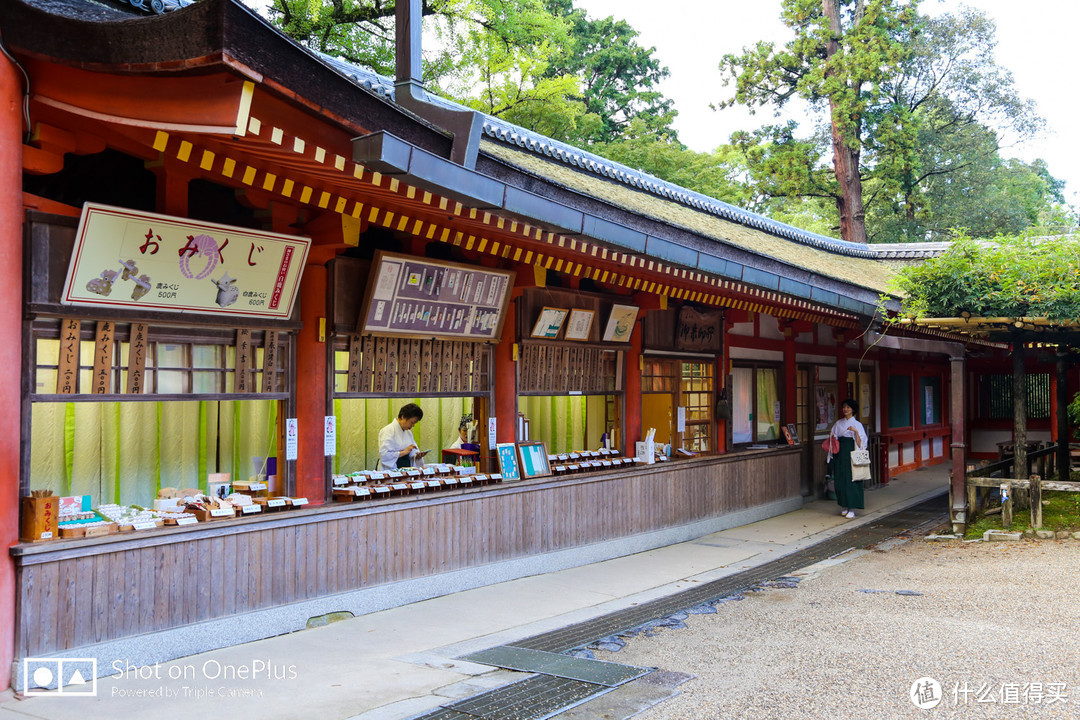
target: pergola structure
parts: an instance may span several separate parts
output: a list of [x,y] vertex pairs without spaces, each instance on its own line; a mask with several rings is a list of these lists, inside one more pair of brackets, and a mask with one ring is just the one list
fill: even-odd
[[[1066,375],[1070,349],[1080,346],[1080,320],[1072,319],[1057,320],[1045,317],[977,317],[966,315],[960,317],[940,318],[900,318],[901,327],[938,330],[969,339],[1005,343],[1010,346],[1013,363],[1014,433],[1014,477],[1020,480],[1027,479],[1027,408],[1025,360],[1030,348],[1054,348],[1056,353],[1057,452],[1055,465],[1060,479],[1068,479],[1070,470],[1070,452],[1068,440],[1067,389]],[[964,445],[963,360],[954,359],[952,391],[953,436],[954,461],[952,487],[954,524],[957,511],[964,502]],[[957,449],[961,458],[957,462]]]

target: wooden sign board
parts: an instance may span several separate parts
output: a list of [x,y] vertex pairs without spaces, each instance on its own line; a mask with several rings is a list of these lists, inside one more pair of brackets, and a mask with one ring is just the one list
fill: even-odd
[[290,317],[310,244],[310,239],[88,203],[84,205],[61,300],[62,304],[178,312],[195,312],[283,319]]
[[132,323],[130,329],[126,394],[141,394],[144,390],[144,382],[148,329],[147,325],[142,323]]
[[73,318],[64,318],[61,322],[61,329],[56,394],[74,394],[76,390],[81,344],[81,321]]
[[107,394],[112,392],[112,365],[113,349],[115,341],[115,324],[110,321],[98,321],[96,330],[94,367],[92,379],[92,393],[97,394]]
[[264,336],[264,359],[262,371],[262,393],[271,393],[276,391],[276,385],[279,345],[279,336],[278,331],[270,330],[266,330]]
[[252,364],[251,358],[253,351],[251,344],[251,329],[237,329],[235,371],[234,392],[241,393],[246,393],[250,391],[250,368]]
[[692,351],[709,351],[719,353],[722,349],[723,325],[723,311],[717,311],[701,313],[688,306],[683,306],[679,312],[675,338],[675,346],[677,350]]
[[500,339],[515,272],[379,251],[373,262],[363,305],[356,330],[361,334],[485,341],[496,342]]

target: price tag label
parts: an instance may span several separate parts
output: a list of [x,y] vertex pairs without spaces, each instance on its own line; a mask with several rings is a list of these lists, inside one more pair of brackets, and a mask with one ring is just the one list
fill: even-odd
[[567,467],[563,465],[557,465],[553,467],[556,472],[565,472],[567,469]]
[[386,486],[377,486],[372,489],[378,494],[390,493],[390,488]]
[[242,510],[242,514],[249,514],[261,512],[261,505],[250,504],[252,505],[247,505],[241,506]]
[[411,477],[416,477],[421,475],[421,471],[419,469],[412,468],[405,470],[405,474]]
[[457,485],[460,481],[454,477],[447,477],[442,481],[444,485],[450,486],[453,485]]
[[567,466],[570,471],[576,471],[580,469],[580,466],[576,464],[571,464]]
[[425,482],[428,487],[435,488],[441,487],[441,482],[437,480],[429,480]]
[[149,530],[156,529],[156,523],[152,521],[146,521],[144,522],[138,522],[133,524],[133,530]]
[[410,489],[419,490],[426,489],[427,485],[423,482],[415,482],[409,484]]
[[491,480],[502,480],[503,476],[500,474],[492,474],[490,477]]
[[386,478],[386,474],[379,472],[372,472],[369,477],[373,480],[382,480]]
[[608,460],[604,460],[600,462],[603,466],[608,467],[612,466],[612,461]]
[[393,490],[405,490],[409,487],[407,483],[397,483],[390,486]]
[[465,485],[473,483],[473,476],[461,476],[459,479],[460,484]]
[[363,487],[365,488],[354,488],[353,491],[354,495],[360,497],[366,496],[370,496],[371,492],[369,488]]
[[176,523],[179,526],[197,524],[197,518],[193,516],[187,516],[183,517],[177,518]]
[[338,486],[347,485],[349,481],[349,477],[342,475],[333,475],[332,481],[334,486]]
[[214,508],[209,511],[210,516],[215,517],[229,517],[234,515],[234,511],[230,508]]
[[267,507],[284,507],[286,504],[286,500],[283,498],[275,498],[267,501]]
[[436,475],[436,468],[431,466],[423,467],[422,474],[425,475]]
[[292,498],[292,504],[294,507],[298,506],[302,506],[308,504],[308,499],[305,497]]

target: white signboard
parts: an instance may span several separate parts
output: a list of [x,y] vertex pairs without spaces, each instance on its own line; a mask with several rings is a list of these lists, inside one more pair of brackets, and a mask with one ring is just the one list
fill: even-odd
[[291,314],[310,243],[310,239],[89,203],[83,208],[61,302],[70,305],[132,308],[176,312],[211,312],[215,314],[269,318],[288,318]]
[[287,418],[285,421],[285,459],[288,461],[293,461],[297,459],[298,455],[298,422],[296,418]]
[[336,455],[336,416],[324,416],[324,456],[332,456]]

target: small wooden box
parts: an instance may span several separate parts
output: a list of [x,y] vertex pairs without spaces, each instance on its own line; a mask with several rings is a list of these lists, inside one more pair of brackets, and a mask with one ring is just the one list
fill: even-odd
[[25,542],[35,542],[54,539],[58,537],[59,499],[56,495],[46,497],[22,497],[20,539]]

